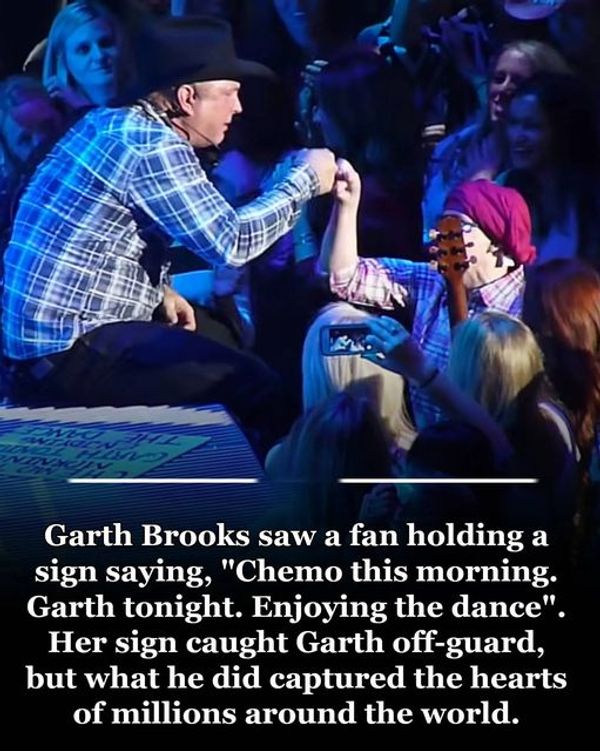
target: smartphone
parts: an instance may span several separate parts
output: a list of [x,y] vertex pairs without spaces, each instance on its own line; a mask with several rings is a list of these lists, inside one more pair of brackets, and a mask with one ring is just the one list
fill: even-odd
[[326,356],[354,355],[363,353],[372,350],[372,347],[366,343],[366,337],[370,334],[370,330],[368,326],[364,324],[337,324],[323,327],[320,332],[320,337],[321,353]]

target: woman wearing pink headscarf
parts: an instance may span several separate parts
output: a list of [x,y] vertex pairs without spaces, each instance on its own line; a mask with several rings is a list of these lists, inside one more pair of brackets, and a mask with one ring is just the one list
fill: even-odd
[[[447,287],[444,278],[427,262],[420,263],[390,258],[358,258],[356,216],[360,199],[360,178],[348,162],[340,160],[337,180],[334,192],[335,203],[321,251],[320,267],[329,274],[332,291],[339,297],[350,302],[389,312],[404,310],[410,320],[413,335],[430,357],[435,368],[442,370],[447,366],[451,338]],[[535,249],[531,243],[531,219],[527,205],[518,192],[486,181],[477,181],[457,187],[449,197],[445,210],[460,217],[463,238],[467,247],[469,264],[463,278],[468,297],[468,315],[496,309],[515,316],[520,316],[525,282],[524,267],[535,259]],[[412,403],[417,429],[439,420],[440,411],[423,390],[413,386],[411,390]]]

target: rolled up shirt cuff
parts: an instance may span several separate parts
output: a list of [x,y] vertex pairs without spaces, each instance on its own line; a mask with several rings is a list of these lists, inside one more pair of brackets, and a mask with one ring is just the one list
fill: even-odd
[[329,277],[330,284],[332,288],[339,286],[345,286],[351,281],[356,273],[358,266],[358,260],[356,263],[337,271],[328,273],[322,269],[319,263],[317,263],[317,271],[320,275]]

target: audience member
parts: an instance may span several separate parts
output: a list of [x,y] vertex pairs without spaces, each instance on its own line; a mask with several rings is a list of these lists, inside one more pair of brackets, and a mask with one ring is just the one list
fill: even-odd
[[558,395],[572,417],[577,444],[582,455],[582,466],[587,473],[594,448],[600,411],[600,274],[583,261],[576,259],[557,259],[533,268],[528,278],[524,299],[523,318],[536,335],[544,355],[546,371]]
[[3,235],[10,225],[13,205],[19,192],[20,185],[27,175],[29,164],[44,149],[58,137],[63,127],[63,119],[53,104],[43,86],[36,80],[23,76],[11,76],[0,83],[0,231]]
[[580,482],[575,523],[575,534],[571,548],[573,560],[579,563],[591,554],[598,556],[600,549],[600,528],[598,524],[598,489],[600,481],[600,444],[598,438],[598,428],[600,417],[600,275],[583,261],[576,259],[558,259],[534,268],[528,280],[524,301],[523,316],[536,335],[544,354],[546,370],[555,390],[570,415],[580,456],[579,467]]
[[573,77],[544,74],[531,79],[518,90],[510,105],[506,129],[511,169],[497,179],[500,183],[516,188],[525,198],[532,214],[533,238],[538,250],[538,262],[581,255],[595,265],[600,265],[600,229],[597,224],[600,207],[600,144],[594,114],[594,105],[587,90]]
[[567,74],[568,65],[553,48],[541,42],[529,40],[510,42],[502,48],[492,64],[488,84],[488,101],[477,121],[450,135],[437,145],[429,164],[423,208],[423,218],[425,234],[435,226],[440,216],[446,199],[453,187],[467,180],[492,179],[508,165],[504,139],[504,125],[510,101],[519,85],[539,72],[545,71]]
[[91,0],[79,0],[64,7],[55,18],[49,34],[44,60],[43,81],[50,95],[60,100],[69,112],[90,106],[104,106],[115,104],[131,81],[133,70],[124,30],[119,22],[102,3]]
[[[477,95],[464,71],[459,68],[463,60],[456,52],[456,47],[446,48],[444,37],[441,33],[441,19],[451,17],[455,9],[451,0],[397,0],[393,4],[391,16],[384,23],[363,31],[359,36],[360,41],[376,46],[385,58],[394,59],[404,67],[412,79],[416,92],[415,103],[420,121],[424,124],[423,141],[427,148],[448,133],[463,125],[475,112],[477,105]],[[475,22],[474,27],[481,26]]]
[[[518,319],[500,312],[487,311],[477,314],[459,325],[451,347],[447,377],[440,373],[431,359],[395,320],[384,318],[369,322],[373,335],[370,340],[380,355],[374,355],[383,366],[392,368],[428,390],[430,397],[435,399],[446,414],[481,429],[492,442],[496,457],[505,456],[504,466],[496,462],[496,472],[507,473],[512,477],[534,477],[540,481],[539,490],[531,494],[533,504],[521,518],[542,512],[549,526],[563,530],[571,525],[574,509],[572,499],[576,484],[576,465],[578,456],[569,417],[553,397],[544,377],[542,354],[531,331]],[[513,454],[507,462],[498,430],[509,438]],[[489,424],[490,417],[496,428]]]
[[[313,314],[330,298],[326,290],[313,273],[314,261],[318,253],[318,243],[311,229],[305,206],[297,223],[264,254],[240,272],[244,274],[241,286],[248,299],[256,334],[254,345],[255,352],[280,374],[289,397],[297,414],[301,413],[301,381],[300,354],[305,333]],[[244,84],[244,116],[233,123],[227,141],[228,148],[221,156],[210,176],[218,189],[234,207],[241,206],[270,189],[279,179],[278,175],[287,170],[286,161],[299,145],[294,126],[294,106],[281,81],[256,79]]]
[[323,309],[315,319],[307,332],[302,355],[303,397],[304,411],[309,410],[333,394],[342,391],[349,391],[367,399],[372,405],[376,414],[381,418],[392,457],[398,467],[404,452],[412,445],[416,432],[405,405],[404,380],[400,375],[385,370],[358,354],[326,355],[322,352],[321,337],[323,328],[339,324],[364,324],[370,319],[371,315],[346,303],[334,303]]
[[[450,343],[450,325],[446,284],[442,276],[427,263],[416,263],[395,259],[360,259],[357,252],[356,215],[360,198],[360,179],[350,165],[341,162],[334,191],[335,203],[322,249],[320,263],[323,270],[329,272],[332,289],[338,296],[349,301],[388,311],[406,307],[412,315],[412,333],[433,359],[437,368],[446,368]],[[463,282],[468,294],[468,309],[471,314],[489,309],[496,309],[517,315],[521,312],[525,266],[535,259],[535,249],[531,244],[531,222],[527,205],[517,192],[486,181],[474,181],[457,187],[447,200],[445,211],[462,219],[463,237],[468,249],[469,265],[463,276]],[[422,390],[411,386],[412,407],[417,428],[422,428],[439,418],[439,411]]]

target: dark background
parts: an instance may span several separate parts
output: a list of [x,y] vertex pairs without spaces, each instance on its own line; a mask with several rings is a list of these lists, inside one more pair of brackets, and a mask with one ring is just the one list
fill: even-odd
[[46,36],[52,19],[59,6],[58,0],[5,0],[1,3],[0,12],[0,74],[13,74],[19,72],[26,56],[33,47]]

